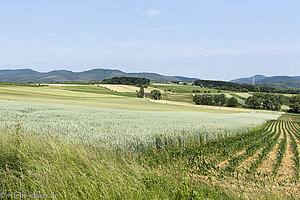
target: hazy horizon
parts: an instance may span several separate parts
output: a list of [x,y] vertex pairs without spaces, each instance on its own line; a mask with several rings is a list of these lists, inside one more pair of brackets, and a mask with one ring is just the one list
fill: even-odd
[[115,69],[127,72],[148,72],[171,76],[175,75],[215,80],[229,80],[242,77],[248,77],[258,74],[269,76],[278,76],[282,75],[295,76],[300,75],[300,42],[299,1],[291,0],[286,1],[272,0],[260,1],[256,0],[249,2],[233,0],[227,1],[216,0],[208,1],[160,1],[156,0],[149,2],[131,1],[60,1],[42,2],[30,0],[25,2],[12,1],[2,2],[0,9],[0,25],[2,29],[0,33],[0,69],[21,69],[28,68],[42,72],[57,70],[85,71],[96,68]]
[[[62,70],[71,71],[76,73],[80,72],[93,70],[96,69],[116,70],[118,70],[127,73],[154,73],[159,74],[165,76],[181,76],[191,78],[195,78],[204,79],[204,78],[193,76],[186,76],[179,74],[164,74],[155,72],[145,71],[134,71],[130,72],[118,69],[110,68],[103,68],[97,67],[99,68],[92,68],[84,70],[75,71],[75,70],[57,69],[53,69],[46,71],[42,71],[29,68],[22,68],[10,69],[8,68],[4,69],[0,69],[1,70],[14,70],[29,69],[43,73],[46,73],[52,71],[57,71]],[[208,79],[211,80],[217,80],[228,81],[240,78],[246,78],[255,76],[259,75],[263,75],[268,77],[273,76],[300,76],[300,75],[272,75],[258,74],[254,74],[252,75],[247,75],[226,80],[224,79]]]

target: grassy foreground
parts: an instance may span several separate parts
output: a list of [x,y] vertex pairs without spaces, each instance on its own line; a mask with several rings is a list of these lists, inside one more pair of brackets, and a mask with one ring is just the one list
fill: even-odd
[[[143,155],[136,154],[134,155],[119,155],[108,150],[91,148],[80,143],[71,143],[65,142],[62,138],[46,136],[38,136],[20,132],[20,128],[17,126],[0,131],[0,192],[3,194],[12,194],[15,192],[22,192],[22,194],[31,194],[34,192],[38,194],[50,194],[54,193],[60,199],[197,199],[201,198],[218,199],[240,199],[230,191],[217,186],[212,187],[203,183],[193,183],[187,179],[186,170],[181,170],[174,168],[174,162],[165,163],[167,157],[159,158],[158,154],[150,152],[145,160]],[[176,163],[179,163],[176,157]]]
[[[75,141],[71,142],[64,140],[61,136],[35,135],[21,131],[21,127],[18,125],[5,128],[0,131],[0,194],[12,194],[17,191],[26,194],[50,194],[54,193],[58,199],[294,199],[299,197],[296,189],[299,185],[297,178],[287,184],[283,183],[279,174],[286,172],[281,169],[285,162],[286,156],[281,160],[273,164],[279,175],[270,179],[256,171],[262,169],[259,165],[254,165],[246,172],[238,166],[252,156],[261,148],[271,151],[269,147],[278,137],[273,134],[283,134],[276,131],[285,121],[272,121],[263,126],[256,128],[251,131],[228,137],[220,138],[205,142],[183,146],[177,145],[165,149],[160,146],[150,149],[146,152],[128,153],[120,153],[106,149],[91,147]],[[257,160],[250,159],[254,164],[265,157],[260,156]],[[286,124],[294,126],[289,120]],[[299,172],[292,170],[290,174]]]

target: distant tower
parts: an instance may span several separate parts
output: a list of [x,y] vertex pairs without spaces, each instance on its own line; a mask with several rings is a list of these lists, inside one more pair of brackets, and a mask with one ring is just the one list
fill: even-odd
[[255,85],[255,77],[253,75],[252,85]]

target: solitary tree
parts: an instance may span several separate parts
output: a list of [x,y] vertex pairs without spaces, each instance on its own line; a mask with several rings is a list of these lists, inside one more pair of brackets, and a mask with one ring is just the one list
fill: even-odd
[[138,98],[143,98],[144,96],[144,87],[142,86],[141,85],[140,89],[137,94]]

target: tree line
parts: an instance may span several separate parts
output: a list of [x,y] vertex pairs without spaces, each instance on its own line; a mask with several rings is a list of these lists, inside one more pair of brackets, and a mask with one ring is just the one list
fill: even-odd
[[128,77],[112,77],[114,78],[104,79],[99,83],[106,84],[116,84],[133,85],[141,86],[144,85],[149,85],[150,83],[150,79],[144,78]]
[[245,106],[248,108],[259,109],[272,110],[276,111],[281,109],[283,100],[283,96],[282,95],[270,94],[258,93],[256,93],[249,97],[248,97],[245,103]]
[[290,106],[289,104],[290,109],[289,112],[296,113],[300,113],[300,95],[295,96],[291,97],[290,102]]
[[218,95],[202,94],[195,94],[193,97],[193,102],[198,105],[213,105],[222,106],[226,105],[230,107],[236,107],[238,104],[237,99],[234,97],[229,98],[229,99],[226,103],[226,96],[223,94]]
[[256,92],[273,93],[292,94],[300,94],[300,90],[298,89],[288,89],[276,87],[267,86],[263,85],[258,85],[242,84],[230,82],[222,81],[201,80],[196,80],[195,82],[194,80],[194,85],[203,87],[212,88],[220,90],[226,90],[244,92]]

